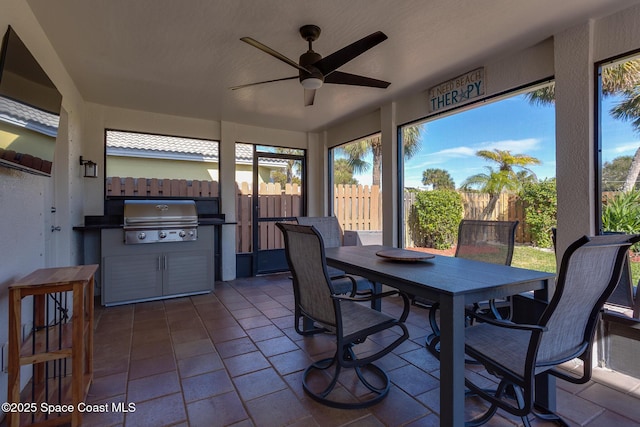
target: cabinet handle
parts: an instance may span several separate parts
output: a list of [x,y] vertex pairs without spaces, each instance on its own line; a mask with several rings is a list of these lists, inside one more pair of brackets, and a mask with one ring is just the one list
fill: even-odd
[[157,269],[158,271],[162,270],[162,256],[158,256],[157,261],[158,261],[157,265]]
[[163,269],[166,270],[167,270],[167,257],[165,254],[163,257]]

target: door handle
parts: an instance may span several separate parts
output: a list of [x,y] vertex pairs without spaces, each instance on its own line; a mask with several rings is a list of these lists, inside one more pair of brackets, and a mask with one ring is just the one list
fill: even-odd
[[51,228],[51,232],[60,231],[61,231],[61,226],[53,226],[52,224]]

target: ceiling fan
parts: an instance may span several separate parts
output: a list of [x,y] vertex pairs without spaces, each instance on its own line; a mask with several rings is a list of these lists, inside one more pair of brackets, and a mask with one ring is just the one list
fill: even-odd
[[317,25],[304,25],[299,30],[301,35],[308,43],[308,51],[301,55],[298,63],[250,37],[242,37],[241,40],[290,65],[299,71],[298,76],[294,76],[231,87],[232,90],[268,83],[294,79],[298,78],[304,89],[304,96],[305,106],[313,105],[316,91],[325,83],[364,86],[369,87],[386,88],[391,84],[388,82],[353,74],[337,71],[341,66],[387,39],[386,35],[379,31],[371,34],[323,58],[320,54],[313,51],[312,44],[319,37],[321,30]]

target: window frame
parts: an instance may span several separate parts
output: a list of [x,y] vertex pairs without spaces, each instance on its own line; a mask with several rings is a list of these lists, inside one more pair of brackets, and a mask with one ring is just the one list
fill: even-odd
[[406,247],[405,236],[405,216],[403,199],[404,189],[404,170],[405,164],[402,137],[404,127],[429,122],[476,108],[481,104],[485,104],[489,102],[495,102],[515,96],[519,93],[535,90],[536,87],[543,87],[555,82],[555,75],[554,75],[509,89],[479,98],[477,98],[463,105],[453,107],[443,111],[439,111],[417,119],[406,122],[397,126],[397,184],[398,200],[396,224],[398,240],[398,247],[402,248]]
[[640,59],[640,48],[633,50],[598,61],[594,63],[594,154],[593,158],[594,166],[594,201],[594,217],[596,234],[601,235],[605,233],[603,229],[602,218],[603,211],[602,206],[602,174],[603,170],[602,139],[602,127],[601,123],[603,115],[602,106],[602,68],[607,65],[619,62],[625,58],[629,60],[635,58]]
[[[217,200],[218,205],[220,200],[220,154],[221,141],[216,139],[178,135],[121,129],[111,128],[104,128],[104,142],[103,146],[104,150],[103,161],[104,174],[103,191],[103,198],[105,201],[105,206],[111,201],[121,200],[134,198],[139,199],[151,198],[156,199],[184,199],[186,198],[196,200]],[[218,197],[199,197],[177,196],[115,196],[107,194],[108,190],[107,179],[108,178],[107,171],[108,156],[107,149],[107,140],[108,132],[119,132],[133,134],[155,136],[159,137],[178,138],[199,140],[217,143],[218,149],[218,160],[215,162],[218,173],[217,188]]]

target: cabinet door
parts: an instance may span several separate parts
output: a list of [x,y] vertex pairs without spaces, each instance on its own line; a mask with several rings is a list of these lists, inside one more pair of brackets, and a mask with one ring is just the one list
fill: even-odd
[[163,255],[158,253],[122,256],[108,256],[103,258],[103,266],[105,282],[103,288],[103,304],[107,305],[112,304],[157,297],[162,296],[162,272],[164,260]]
[[190,251],[166,253],[166,268],[164,271],[164,280],[163,295],[171,295],[212,291],[214,282],[213,263],[213,255],[211,250],[195,250]]

